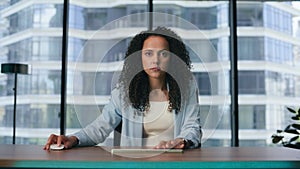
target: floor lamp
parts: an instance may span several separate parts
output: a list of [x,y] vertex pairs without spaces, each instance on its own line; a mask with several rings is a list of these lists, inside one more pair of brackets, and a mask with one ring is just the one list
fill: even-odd
[[13,63],[3,63],[5,64],[1,64],[1,73],[5,73],[7,74],[14,73],[15,77],[14,90],[14,103],[13,120],[13,144],[15,144],[16,130],[16,111],[17,89],[17,74],[29,74],[29,66],[25,64]]

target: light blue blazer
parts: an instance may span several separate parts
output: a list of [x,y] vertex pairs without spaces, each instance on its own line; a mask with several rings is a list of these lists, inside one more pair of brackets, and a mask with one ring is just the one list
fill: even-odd
[[[131,106],[125,106],[124,100],[122,95],[123,93],[120,88],[115,88],[111,94],[111,98],[108,104],[104,106],[102,113],[96,120],[79,131],[72,135],[78,138],[79,142],[78,146],[90,146],[102,143],[122,120],[122,128],[120,146],[143,146],[143,115],[134,115],[139,111],[135,109]],[[174,124],[174,138],[184,138],[190,140],[194,143],[190,148],[200,147],[200,143],[202,134],[200,123],[200,113],[198,101],[198,91],[196,85],[192,82],[190,86],[188,95],[187,100],[183,100],[181,108],[179,112],[175,113],[175,110],[173,110]]]

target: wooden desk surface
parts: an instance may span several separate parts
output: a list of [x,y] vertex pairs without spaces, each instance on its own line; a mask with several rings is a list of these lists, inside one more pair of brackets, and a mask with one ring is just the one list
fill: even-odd
[[130,153],[123,156],[115,155],[110,154],[108,147],[88,147],[74,148],[69,150],[55,151],[45,151],[42,146],[28,145],[0,145],[0,167],[28,167],[51,168],[237,168],[252,168],[256,167],[265,168],[300,168],[300,150],[281,147],[213,147],[189,150],[185,150],[184,153],[169,153],[155,154],[152,156],[147,153],[145,158],[136,158],[144,155],[143,153],[133,155],[134,158],[130,158]]

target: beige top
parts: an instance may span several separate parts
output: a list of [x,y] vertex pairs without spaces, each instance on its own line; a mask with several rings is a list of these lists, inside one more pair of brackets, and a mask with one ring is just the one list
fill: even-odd
[[144,140],[143,145],[146,146],[154,146],[158,145],[160,141],[166,141],[173,140],[174,138],[174,118],[172,112],[169,112],[168,109],[169,102],[167,101],[160,102],[156,101],[150,101],[150,107],[149,111],[147,111],[144,117],[144,129],[146,138]]

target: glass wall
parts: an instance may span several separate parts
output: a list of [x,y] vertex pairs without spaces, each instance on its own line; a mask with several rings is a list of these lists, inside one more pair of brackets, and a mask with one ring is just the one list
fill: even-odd
[[[300,95],[300,72],[298,68],[300,64],[300,5],[290,1],[283,2],[275,1],[237,1],[238,68],[239,114],[239,138],[241,146],[274,146],[271,141],[271,135],[278,129],[285,127],[289,121],[289,115],[285,110],[286,106],[299,107],[298,103],[292,101],[299,99]],[[71,0],[69,6],[69,16],[67,82],[67,107],[66,118],[67,134],[77,131],[92,121],[100,114],[103,107],[109,101],[110,93],[116,82],[121,70],[126,49],[133,35],[147,29],[150,21],[147,13],[148,7],[148,1],[135,0],[127,2],[121,0],[105,1],[99,1]],[[0,1],[1,18],[0,23],[0,59],[1,63],[17,62],[31,65],[32,70],[30,75],[18,75],[17,126],[17,144],[43,144],[49,135],[53,133],[60,134],[60,101],[61,85],[62,35],[63,1],[52,0],[40,2],[22,0]],[[191,1],[179,0],[173,1],[153,0],[153,27],[162,26],[170,27],[182,37],[189,51],[193,66],[193,74],[198,84],[202,127],[204,133],[203,146],[230,146],[230,99],[229,6],[228,1]],[[0,74],[0,144],[10,144],[12,140],[12,132],[14,81],[14,76],[10,74]],[[112,144],[112,135],[104,144]]]
[[295,66],[298,62],[294,60],[300,56],[294,52],[299,50],[299,43],[300,37],[295,34],[299,27],[299,5],[294,4],[294,2],[270,2],[240,1],[237,5],[238,13],[237,17],[238,35],[238,47],[239,69],[238,75],[239,79],[239,110],[240,146],[277,146],[272,143],[271,138],[272,134],[275,134],[277,129],[284,129],[291,121],[289,115],[286,111],[286,107],[299,107],[298,103],[291,100],[298,98],[294,93],[298,90],[296,86],[299,82],[299,74]]
[[[17,97],[16,120],[16,144],[44,144],[48,136],[52,133],[59,133],[60,129],[59,121],[61,84],[61,57],[62,13],[63,1],[54,3],[50,1],[46,3],[31,3],[28,1],[1,1],[0,6],[1,11],[0,48],[0,53],[1,63],[20,63],[30,65],[29,75],[17,75]],[[15,79],[14,74],[0,74],[0,94],[0,144],[11,144],[13,132],[13,107],[14,85]]]

